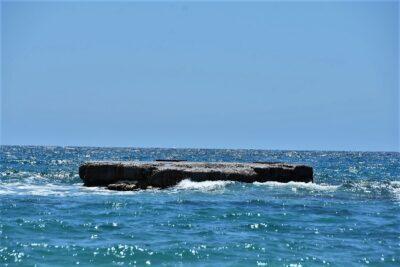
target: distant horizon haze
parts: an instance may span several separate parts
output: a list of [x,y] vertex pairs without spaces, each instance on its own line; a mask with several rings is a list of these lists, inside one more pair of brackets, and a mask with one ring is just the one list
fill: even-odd
[[107,147],[238,149],[330,151],[380,151],[399,152],[399,1],[369,2],[203,2],[23,2],[1,1],[1,145],[37,145]]

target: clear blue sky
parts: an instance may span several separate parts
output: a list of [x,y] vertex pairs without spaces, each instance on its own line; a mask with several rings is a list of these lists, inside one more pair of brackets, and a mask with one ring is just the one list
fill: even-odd
[[2,64],[1,91],[2,108],[1,121],[1,144],[68,145],[157,147],[255,148],[266,149],[344,150],[399,151],[398,38],[398,2],[364,2],[348,3],[334,2],[198,3],[68,3],[2,2],[1,23]]

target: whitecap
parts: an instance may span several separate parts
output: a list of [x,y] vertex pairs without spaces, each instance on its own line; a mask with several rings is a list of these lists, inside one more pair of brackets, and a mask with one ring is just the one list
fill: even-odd
[[358,194],[362,194],[372,197],[382,196],[380,197],[390,196],[396,200],[400,200],[400,181],[379,181],[362,180],[358,181],[347,181],[341,185],[341,190]]
[[390,184],[391,189],[392,193],[397,200],[400,201],[400,181],[391,181]]
[[112,191],[102,187],[84,187],[82,183],[70,184],[64,184],[66,185],[48,183],[44,184],[36,184],[28,183],[15,182],[11,183],[0,184],[0,195],[20,195],[43,196],[58,196],[65,197],[70,196],[93,195],[99,195],[122,194],[131,194],[135,191]]
[[234,183],[233,181],[220,181],[222,180],[214,181],[203,181],[199,182],[191,181],[190,179],[187,179],[183,180],[174,187],[175,189],[186,190],[191,190],[210,191],[223,189],[228,185]]
[[254,182],[253,184],[258,186],[279,187],[286,188],[290,188],[295,191],[295,190],[300,189],[305,189],[319,191],[334,191],[339,187],[338,185],[318,184],[310,182],[309,183],[301,182],[294,182],[292,181],[287,183],[283,183],[271,181],[267,181],[269,182]]

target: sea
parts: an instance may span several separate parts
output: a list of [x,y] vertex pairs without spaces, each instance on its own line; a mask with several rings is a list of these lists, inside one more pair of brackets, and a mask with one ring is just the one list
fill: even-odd
[[[117,148],[28,146],[0,146],[0,264],[6,266],[150,266],[374,266],[400,266],[400,153],[379,152],[288,151],[266,150],[197,149]],[[124,192],[110,191],[100,187],[84,187],[78,173],[79,164],[94,160],[129,160],[150,161],[157,159],[182,159],[193,161],[247,162],[270,161],[307,164],[314,168],[314,183],[301,183],[291,182],[286,184],[271,182],[246,184],[237,182],[221,181],[194,182],[188,179],[169,189]]]

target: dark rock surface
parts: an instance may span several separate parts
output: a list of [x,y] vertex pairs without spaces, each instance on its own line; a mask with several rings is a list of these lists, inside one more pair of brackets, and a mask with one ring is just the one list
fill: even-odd
[[84,186],[105,186],[112,190],[118,190],[125,191],[150,188],[165,188],[175,185],[184,179],[191,179],[192,181],[221,180],[227,180],[250,183],[271,181],[284,182],[294,181],[299,182],[313,182],[313,170],[310,166],[268,162],[246,163],[206,162],[194,162],[161,160],[153,162],[139,162],[135,161],[123,162],[89,162],[80,166],[79,171],[80,178],[84,181]]

